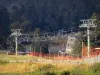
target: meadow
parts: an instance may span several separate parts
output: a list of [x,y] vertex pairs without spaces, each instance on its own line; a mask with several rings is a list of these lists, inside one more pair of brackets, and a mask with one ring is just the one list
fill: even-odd
[[18,56],[14,55],[12,55],[0,54],[0,75],[100,75],[100,63],[97,63],[93,65],[85,64],[74,65],[76,64],[73,65],[73,64],[56,63],[58,64],[53,63],[51,64],[43,62],[36,62],[38,63],[34,62],[9,62],[7,61],[16,60],[29,60],[29,59],[33,60],[40,59],[46,59],[44,58],[32,56],[26,55],[21,56],[23,55]]

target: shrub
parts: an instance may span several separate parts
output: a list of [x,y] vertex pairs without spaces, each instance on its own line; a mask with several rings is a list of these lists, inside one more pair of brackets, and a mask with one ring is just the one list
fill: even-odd
[[43,75],[56,75],[56,73],[52,72],[47,72]]
[[82,70],[77,68],[73,69],[75,70],[72,70],[71,74],[72,72],[72,75],[84,75]]
[[70,75],[70,72],[69,71],[65,71],[60,74],[62,75]]
[[44,72],[46,72],[53,71],[54,67],[53,65],[49,64],[47,65],[45,65],[39,68],[39,71]]
[[0,61],[0,65],[7,64],[9,62],[1,60]]
[[93,72],[94,73],[100,73],[100,63],[98,63],[94,64],[91,68],[91,69]]
[[94,75],[92,71],[91,70],[87,70],[78,68],[75,68],[75,69],[71,71],[71,75]]
[[0,75],[21,75],[23,74],[15,73],[0,73]]

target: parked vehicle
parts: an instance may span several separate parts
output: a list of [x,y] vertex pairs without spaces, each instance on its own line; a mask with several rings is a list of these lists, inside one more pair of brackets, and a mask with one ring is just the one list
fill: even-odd
[[[7,55],[15,55],[16,54],[15,50],[11,50],[7,52]],[[18,55],[26,55],[28,53],[25,51],[18,51]]]
[[7,53],[7,55],[14,55],[15,53],[15,51],[13,50],[9,50]]

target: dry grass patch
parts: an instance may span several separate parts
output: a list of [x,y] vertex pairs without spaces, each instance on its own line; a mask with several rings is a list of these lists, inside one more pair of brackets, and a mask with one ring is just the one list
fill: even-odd
[[65,71],[69,71],[76,67],[76,65],[68,64],[56,64],[56,68],[57,67],[56,71],[61,72]]
[[30,63],[9,63],[5,65],[0,65],[0,73],[19,73],[30,72],[35,71],[43,64]]
[[[47,65],[49,64],[41,63],[8,63],[4,65],[0,65],[0,73],[21,73],[30,72],[34,72],[38,70],[40,68],[46,65]],[[55,71],[62,71],[60,72],[73,69],[76,65],[62,64],[54,64],[56,65],[52,64],[50,64],[56,68],[52,69]]]

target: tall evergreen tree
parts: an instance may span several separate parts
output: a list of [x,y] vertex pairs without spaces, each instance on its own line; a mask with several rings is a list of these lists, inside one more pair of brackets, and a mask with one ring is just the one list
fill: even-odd
[[9,14],[6,8],[7,7],[0,7],[0,45],[4,46],[5,48],[6,46],[5,41],[6,43],[6,38],[9,36],[10,32],[10,23]]

